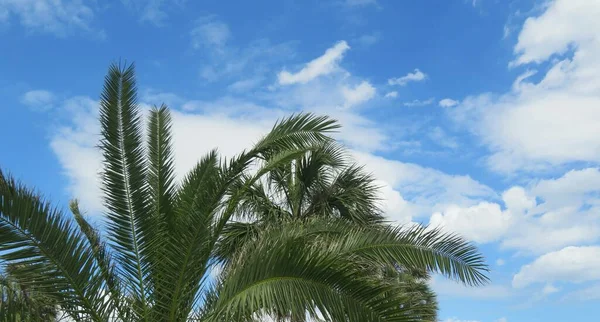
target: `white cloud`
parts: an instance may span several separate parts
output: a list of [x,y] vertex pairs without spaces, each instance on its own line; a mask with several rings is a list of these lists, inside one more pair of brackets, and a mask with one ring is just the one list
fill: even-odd
[[593,41],[598,38],[598,27],[600,23],[596,18],[600,15],[600,5],[597,1],[579,0],[556,0],[549,3],[544,13],[537,17],[531,17],[526,20],[520,33],[514,50],[518,57],[515,64],[523,64],[532,62],[541,63],[553,55],[565,53],[572,46]]
[[400,193],[391,186],[385,181],[379,179],[376,183],[380,188],[381,208],[387,216],[390,221],[400,224],[411,223],[414,212],[411,208],[410,203],[405,200]]
[[460,103],[457,101],[449,98],[445,98],[445,99],[440,100],[438,104],[442,107],[452,107],[457,105]]
[[482,199],[494,196],[493,190],[467,176],[459,175],[450,175],[434,169],[424,167],[414,164],[391,160],[371,154],[357,151],[353,151],[353,155],[359,164],[364,164],[367,170],[396,190],[402,195],[403,199],[410,203],[404,209],[409,213],[400,217],[412,216],[417,218],[431,214],[431,211],[441,211],[454,203],[463,206],[470,206]]
[[69,197],[79,199],[82,209],[96,212],[102,209],[100,184],[101,158],[100,152],[96,147],[98,142],[99,124],[97,117],[98,102],[86,97],[74,97],[62,103],[63,109],[71,114],[70,123],[58,128],[51,139],[50,146],[57,157],[68,180],[67,190]]
[[425,100],[420,100],[416,99],[412,101],[408,102],[404,102],[403,105],[409,107],[425,106],[430,105],[434,102],[434,98],[430,98]]
[[45,90],[31,90],[22,95],[21,99],[21,103],[29,107],[42,110],[46,110],[52,107],[52,105],[55,100],[55,96],[52,92]]
[[536,205],[535,199],[528,195],[524,188],[517,186],[515,186],[508,189],[502,194],[502,198],[507,209],[517,214],[522,214],[532,208]]
[[568,207],[579,207],[590,204],[593,200],[598,199],[592,194],[595,192],[600,192],[600,168],[589,168],[578,170],[572,170],[566,173],[562,177],[555,179],[538,180],[531,189],[532,194],[540,197],[545,202],[540,206],[541,210],[545,210]]
[[[505,195],[505,202],[508,208],[517,211],[518,209],[527,210],[528,215],[521,217],[512,230],[512,234],[501,243],[505,247],[519,249],[534,253],[556,250],[566,246],[588,244],[597,241],[600,237],[600,218],[594,215],[598,212],[600,199],[597,193],[600,192],[600,171],[596,168],[569,171],[559,178],[534,181],[528,188],[526,192]],[[535,199],[539,199],[540,203],[536,204]]]
[[459,233],[467,239],[480,243],[485,243],[497,240],[504,235],[511,224],[512,218],[510,213],[502,211],[497,203],[482,202],[477,205],[465,208],[455,206],[451,206],[442,212],[436,212],[431,216],[429,224],[434,227],[444,227],[449,231]]
[[546,296],[552,294],[556,293],[560,291],[560,289],[551,284],[547,283],[542,290],[542,295]]
[[395,85],[404,86],[408,84],[410,82],[418,82],[423,81],[427,78],[427,74],[424,73],[418,69],[415,69],[414,72],[408,74],[404,76],[397,78],[392,78],[388,79],[388,84],[391,85]]
[[362,81],[361,83],[352,88],[353,87],[342,86],[342,94],[345,100],[344,107],[350,107],[361,104],[373,98],[376,93],[376,89],[370,83],[366,81]]
[[385,98],[396,98],[398,96],[398,92],[396,91],[393,91],[389,92],[385,94]]
[[94,17],[94,11],[81,0],[4,0],[0,2],[0,22],[7,21],[12,16],[18,19],[21,25],[30,31],[48,33],[63,37],[75,30],[91,31],[90,24]]
[[548,170],[556,166],[579,161],[600,163],[600,116],[600,85],[600,22],[597,18],[600,12],[600,2],[581,0],[556,0],[547,2],[541,15],[527,19],[519,34],[518,42],[514,48],[516,57],[513,66],[526,64],[548,62],[549,67],[538,83],[525,78],[534,71],[527,71],[516,80],[512,90],[504,95],[485,94],[468,97],[455,109],[450,112],[456,121],[467,126],[488,146],[492,153],[488,160],[489,167],[497,171],[504,172]]
[[194,28],[190,31],[191,45],[194,49],[205,48],[218,51],[223,49],[231,35],[229,28],[227,24],[219,20],[214,16],[206,16],[198,19]]
[[291,73],[287,71],[281,71],[278,75],[279,84],[285,85],[296,84],[298,83],[303,84],[308,82],[320,76],[330,74],[338,68],[338,64],[341,60],[345,52],[350,48],[345,41],[340,41],[330,48],[321,56],[311,61],[305,65],[306,66],[296,73]]
[[565,282],[578,283],[594,281],[600,280],[600,246],[594,246],[578,247],[570,246],[557,251],[548,253],[538,258],[530,264],[523,266],[517,274],[513,278],[512,285],[517,288],[525,287],[532,284],[539,283]]
[[[560,249],[566,246],[581,245],[588,245],[600,239],[600,219],[595,215],[600,208],[600,198],[597,194],[600,189],[600,185],[582,184],[582,188],[571,192],[579,180],[572,180],[587,176],[592,183],[597,169],[586,169],[574,172],[569,172],[560,178],[535,181],[526,188],[517,186],[507,189],[502,195],[504,210],[499,203],[483,202],[477,205],[461,206],[451,205],[434,213],[429,221],[433,224],[441,225],[474,241],[482,243],[500,241],[501,248],[514,249],[527,254],[539,254]],[[539,205],[535,199],[540,199]]]
[[449,318],[442,321],[443,322],[480,322],[482,321],[476,320],[465,320],[454,318]]
[[434,276],[429,283],[433,290],[440,296],[447,296],[453,298],[472,298],[480,300],[485,299],[492,299],[507,298],[512,295],[512,290],[503,285],[492,284],[476,287],[469,287],[446,279],[439,276]]
[[505,265],[505,260],[504,260],[500,258],[496,260],[496,264],[497,266],[501,266]]

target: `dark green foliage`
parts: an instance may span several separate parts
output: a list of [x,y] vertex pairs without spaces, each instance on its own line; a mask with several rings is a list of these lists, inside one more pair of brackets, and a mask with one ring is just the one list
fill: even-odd
[[[355,165],[346,164],[343,152],[329,136],[340,125],[328,117],[301,113],[281,120],[250,149],[225,160],[215,150],[205,155],[178,185],[175,181],[170,131],[171,121],[168,109],[163,106],[151,109],[144,136],[137,99],[133,66],[110,66],[100,102],[101,148],[103,155],[102,187],[107,221],[107,240],[83,217],[76,201],[71,204],[71,217],[54,208],[35,193],[0,171],[0,263],[10,268],[10,278],[0,279],[2,290],[1,314],[9,320],[61,312],[78,321],[254,321],[266,315],[303,320],[306,313],[314,317],[321,315],[328,321],[426,321],[434,319],[435,299],[422,282],[429,272],[437,272],[466,285],[479,285],[486,282],[487,266],[475,248],[459,237],[417,227],[392,228],[383,224],[381,211],[375,206],[377,191],[373,179]],[[210,274],[218,267],[223,267],[220,274]]]

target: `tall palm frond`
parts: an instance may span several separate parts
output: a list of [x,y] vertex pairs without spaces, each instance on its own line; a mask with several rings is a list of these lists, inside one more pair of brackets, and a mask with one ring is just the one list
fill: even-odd
[[147,301],[151,285],[148,280],[151,276],[150,271],[152,263],[150,259],[152,250],[149,245],[151,229],[149,211],[149,189],[146,181],[147,163],[144,157],[144,150],[134,74],[134,66],[123,67],[112,65],[108,71],[100,101],[100,113],[101,135],[100,147],[103,153],[103,161],[104,169],[102,179],[105,204],[107,211],[109,237],[116,252],[115,258],[127,282],[125,286],[139,305],[135,310],[143,320],[149,317],[149,305]]

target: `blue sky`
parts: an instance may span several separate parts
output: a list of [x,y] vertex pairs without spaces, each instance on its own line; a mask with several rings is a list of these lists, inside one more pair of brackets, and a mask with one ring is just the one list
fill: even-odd
[[354,158],[374,173],[382,187],[383,205],[391,221],[431,223],[462,234],[480,247],[490,263],[492,284],[471,290],[436,277],[431,283],[440,295],[442,321],[449,322],[501,322],[582,320],[600,314],[600,25],[600,0],[506,0],[391,1],[378,0],[236,1],[134,0],[112,1],[54,0],[0,0],[0,98],[2,147],[0,165],[62,206],[76,196],[88,213],[101,222],[101,206],[97,175],[99,168],[97,101],[108,65],[120,59],[136,63],[142,106],[165,102],[173,108],[177,174],[181,177],[206,150],[216,147],[229,156],[253,143],[280,117],[299,110],[330,114],[345,126],[338,136],[351,150]]

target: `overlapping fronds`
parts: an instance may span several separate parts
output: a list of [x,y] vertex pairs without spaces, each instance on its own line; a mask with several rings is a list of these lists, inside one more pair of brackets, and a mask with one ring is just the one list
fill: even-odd
[[[180,183],[175,182],[174,156],[171,139],[171,118],[167,106],[154,107],[148,113],[145,136],[139,107],[133,65],[109,67],[100,101],[101,140],[99,146],[103,156],[102,189],[106,211],[106,242],[100,232],[86,220],[75,200],[70,205],[73,216],[65,216],[36,194],[0,171],[0,261],[6,267],[11,266],[10,278],[0,278],[0,318],[41,314],[36,304],[23,295],[32,294],[69,315],[74,321],[251,321],[267,316],[304,321],[306,317],[329,321],[431,321],[435,319],[437,303],[425,280],[432,271],[467,285],[481,285],[487,281],[487,267],[477,249],[458,236],[422,227],[393,227],[385,225],[378,204],[378,191],[373,177],[349,160],[345,150],[329,136],[340,125],[329,117],[303,113],[282,119],[252,147],[231,158],[221,158],[216,150],[207,153]],[[210,275],[216,264],[223,269],[219,275]],[[23,311],[24,303],[29,303],[30,311]]]
[[60,305],[71,314],[86,316],[95,321],[104,321],[111,308],[111,303],[102,297],[105,281],[99,273],[99,268],[95,259],[95,252],[82,231],[58,211],[54,209],[39,196],[0,171],[0,258],[4,264],[13,264],[11,274],[20,281],[22,286],[32,286],[38,291],[52,298],[60,298]]

